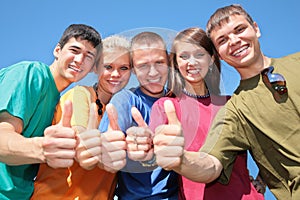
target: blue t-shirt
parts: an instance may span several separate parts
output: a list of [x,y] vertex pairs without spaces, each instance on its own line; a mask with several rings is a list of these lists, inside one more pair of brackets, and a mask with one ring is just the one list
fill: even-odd
[[[167,171],[159,167],[151,168],[144,167],[138,162],[127,159],[127,165],[122,170],[117,173],[118,177],[118,185],[116,191],[117,199],[126,199],[130,200],[137,199],[178,199],[178,177],[176,173],[172,171]],[[118,114],[118,122],[121,130],[125,133],[128,128],[132,126],[137,126],[131,115],[131,109],[133,105],[139,110],[147,124],[149,123],[151,107],[158,98],[151,97],[145,94],[139,88],[132,90],[124,89],[114,95],[110,102],[116,107]],[[101,132],[106,132],[109,122],[107,115],[105,112],[99,127]]]
[[[59,99],[59,93],[48,65],[38,62],[30,62],[24,61],[0,70],[0,92],[1,96],[0,101],[0,112],[7,112],[12,115],[19,118],[23,121],[23,130],[22,135],[27,138],[39,136],[43,136],[45,128],[51,125],[52,120],[56,105]],[[14,166],[10,166],[4,163],[0,162],[0,199],[29,199],[33,191],[33,182],[38,170],[38,164],[33,164]]]

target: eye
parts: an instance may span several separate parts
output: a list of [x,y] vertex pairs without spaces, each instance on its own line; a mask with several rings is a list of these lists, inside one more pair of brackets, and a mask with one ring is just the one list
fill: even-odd
[[79,54],[79,50],[76,48],[71,48],[69,49],[72,53],[76,54]]
[[217,45],[219,46],[225,44],[227,42],[227,38],[223,37],[217,40]]
[[181,54],[179,57],[184,60],[188,59],[189,57],[189,55],[187,54]]
[[123,71],[129,70],[129,67],[124,65],[125,66],[121,66],[120,69]]
[[200,53],[196,53],[194,57],[196,58],[200,58],[204,56],[206,54],[202,53],[198,52]]
[[112,69],[112,66],[110,65],[104,65],[104,67],[107,71],[108,70]]
[[247,27],[245,26],[238,26],[235,30],[237,34],[241,33],[245,31]]
[[94,60],[94,56],[88,54],[86,57],[87,60],[92,61]]
[[142,65],[137,65],[136,68],[143,69],[147,68],[149,66],[146,64],[140,64]]

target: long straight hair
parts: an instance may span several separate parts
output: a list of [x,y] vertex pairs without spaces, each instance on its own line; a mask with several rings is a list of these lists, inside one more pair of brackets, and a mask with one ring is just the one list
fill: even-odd
[[170,63],[171,67],[168,80],[168,87],[170,90],[169,96],[180,96],[185,85],[185,81],[178,69],[178,64],[176,58],[176,45],[180,42],[185,42],[197,45],[197,46],[202,47],[209,53],[211,57],[214,57],[214,63],[210,67],[211,69],[204,78],[206,85],[208,89],[211,94],[220,95],[220,76],[221,70],[220,65],[220,60],[217,52],[213,44],[206,34],[204,30],[196,27],[192,27],[184,30],[178,33],[174,40],[172,44],[170,56]]

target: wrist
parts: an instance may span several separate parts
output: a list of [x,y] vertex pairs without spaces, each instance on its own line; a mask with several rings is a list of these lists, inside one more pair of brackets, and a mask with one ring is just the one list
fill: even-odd
[[153,156],[150,160],[144,161],[140,161],[141,165],[144,167],[152,167],[157,166],[156,159],[156,157],[154,153]]

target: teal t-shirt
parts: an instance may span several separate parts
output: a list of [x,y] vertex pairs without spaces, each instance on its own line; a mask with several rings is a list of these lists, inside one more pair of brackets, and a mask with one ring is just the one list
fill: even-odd
[[[0,112],[7,112],[16,117],[22,119],[23,123],[23,130],[22,135],[29,138],[32,137],[43,136],[45,128],[51,124],[56,105],[59,99],[59,93],[50,70],[49,66],[39,62],[32,62],[24,61],[0,70],[0,92],[1,96],[0,101]],[[17,166],[10,166],[4,163],[0,162],[0,199],[29,199],[33,191],[33,182],[38,170],[38,164],[23,165]]]

